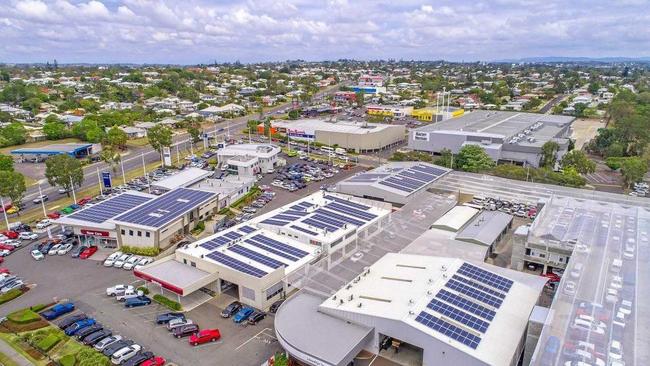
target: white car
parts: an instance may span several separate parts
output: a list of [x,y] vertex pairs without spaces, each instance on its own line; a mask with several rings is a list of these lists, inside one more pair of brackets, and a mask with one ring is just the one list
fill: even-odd
[[134,269],[137,270],[153,262],[153,259],[151,258],[143,258],[135,265]]
[[143,295],[141,290],[136,292],[135,289],[127,289],[124,293],[119,293],[115,296],[116,300],[121,301],[119,302],[125,301],[128,299],[137,297]]
[[121,364],[139,352],[142,348],[139,344],[134,344],[127,347],[122,348],[112,355],[111,360],[113,364],[117,365]]
[[610,284],[610,288],[617,289],[615,290],[620,290],[622,287],[623,286],[622,279],[620,276],[613,276]]
[[563,291],[566,295],[572,296],[575,295],[576,291],[576,283],[573,281],[566,281]]
[[612,340],[610,344],[609,351],[609,358],[613,360],[621,360],[622,358],[622,351],[621,344],[620,342],[616,340]]
[[113,264],[113,267],[117,268],[121,268],[125,263],[132,255],[130,254],[124,254],[117,258]]
[[51,221],[49,219],[45,219],[40,221],[36,224],[37,229],[44,229],[51,225]]
[[59,250],[60,250],[62,246],[61,244],[57,244],[53,246],[52,246],[48,252],[48,255],[57,255]]
[[118,258],[123,255],[123,253],[119,251],[113,253],[106,258],[103,264],[104,266],[109,267],[113,266],[113,265]]
[[167,325],[167,330],[171,331],[176,328],[184,325],[193,324],[193,321],[189,319],[179,318],[175,318],[170,321]]
[[631,314],[632,312],[632,302],[629,300],[622,300],[620,305],[618,309],[618,311],[623,313],[623,314],[627,316]]
[[8,245],[13,247],[16,248],[20,247],[22,244],[22,242],[18,240],[13,240],[9,239],[11,240],[7,240],[0,242],[4,245]]
[[30,232],[20,232],[19,235],[19,239],[24,240],[34,240],[38,238],[38,236],[36,233]]
[[127,260],[122,267],[123,269],[128,270],[132,270],[135,266],[142,258],[142,257],[134,255]]
[[74,246],[70,243],[66,243],[68,244],[62,244],[58,251],[57,252],[58,255],[64,255],[71,251],[73,247]]
[[115,296],[130,290],[130,291],[134,291],[134,287],[130,285],[118,284],[118,285],[111,287],[107,288],[106,291],[107,296]]
[[95,344],[94,348],[98,351],[102,351],[107,347],[112,344],[123,339],[121,335],[114,335],[103,339],[97,343]]
[[1,250],[0,251],[0,257],[5,257],[12,253],[9,250],[3,249]]
[[607,291],[607,293],[605,299],[607,302],[614,303],[618,302],[618,292],[617,290],[613,288],[609,288]]
[[34,259],[38,261],[41,260],[42,260],[46,257],[39,251],[37,250],[32,250],[31,253],[30,253],[33,258]]

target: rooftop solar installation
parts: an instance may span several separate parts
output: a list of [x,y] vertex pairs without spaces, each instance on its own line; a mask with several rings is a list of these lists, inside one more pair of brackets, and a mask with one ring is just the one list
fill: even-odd
[[383,181],[380,182],[378,182],[378,184],[386,186],[403,191],[409,193],[414,191],[415,190],[407,187],[400,186],[399,184]]
[[487,322],[465,312],[447,304],[440,301],[436,299],[432,299],[427,306],[428,308],[437,312],[446,317],[468,326],[482,333],[485,333],[490,323]]
[[502,304],[503,300],[494,296],[488,294],[484,292],[470,286],[457,281],[453,279],[449,279],[445,286],[453,290],[477,300],[483,303],[498,309]]
[[510,289],[512,287],[513,281],[480,268],[467,263],[463,263],[457,273],[463,275],[487,285],[507,293]]
[[299,258],[302,258],[308,255],[309,253],[299,249],[270,238],[260,234],[257,234],[250,239],[256,240],[266,245],[280,250],[288,253]]
[[235,245],[228,248],[228,250],[233,251],[233,252],[248,258],[271,268],[276,269],[280,267],[286,265],[279,261],[239,245]]
[[473,349],[477,348],[481,340],[481,338],[473,334],[423,311],[416,317],[416,321],[436,331],[468,346]]
[[325,206],[325,208],[329,208],[335,211],[348,215],[369,221],[377,217],[376,215],[363,211],[347,207],[338,203],[332,203]]
[[248,239],[244,242],[258,248],[265,250],[269,252],[290,260],[294,262],[298,260],[299,258],[288,253],[269,246],[265,244],[251,239]]
[[366,222],[347,216],[338,214],[330,210],[322,209],[322,208],[315,211],[314,210],[315,213],[324,215],[353,225],[360,226],[358,227],[363,226]]
[[96,223],[102,223],[114,217],[149,201],[153,199],[152,197],[141,196],[132,194],[125,193],[101,202],[72,214],[68,218]]
[[215,251],[207,255],[207,257],[217,262],[227,266],[231,268],[246,274],[259,278],[263,277],[269,273],[231,257],[219,252]]
[[436,295],[437,298],[443,301],[460,309],[467,311],[483,318],[489,321],[492,321],[497,312],[469,300],[444,289],[441,289]]
[[454,274],[451,278],[455,280],[461,282],[478,289],[487,293],[503,299],[505,298],[505,294],[501,292],[488,287],[482,285],[476,282],[461,276]]
[[351,207],[354,208],[362,210],[369,210],[371,206],[368,206],[354,202],[330,195],[325,195],[324,198],[327,199],[335,201]]
[[227,244],[231,243],[238,238],[243,235],[233,232],[228,233],[214,238],[201,244],[200,247],[210,250],[212,250]]
[[318,233],[315,232],[301,227],[296,225],[291,225],[291,228],[302,232],[312,236],[318,236]]
[[117,217],[115,220],[127,223],[152,227],[159,227],[164,225],[175,219],[205,202],[215,197],[216,193],[183,188],[179,188],[149,201],[130,211]]
[[246,225],[241,227],[238,230],[247,234],[255,231],[258,230],[254,228]]

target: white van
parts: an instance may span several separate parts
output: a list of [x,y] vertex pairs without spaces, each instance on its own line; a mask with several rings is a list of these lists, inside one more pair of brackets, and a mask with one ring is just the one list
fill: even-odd
[[620,259],[613,259],[611,267],[611,271],[615,273],[619,273],[622,267],[622,260]]
[[576,278],[576,279],[579,278],[582,272],[583,268],[584,267],[582,263],[578,263],[574,265],[573,268],[570,273],[571,277]]

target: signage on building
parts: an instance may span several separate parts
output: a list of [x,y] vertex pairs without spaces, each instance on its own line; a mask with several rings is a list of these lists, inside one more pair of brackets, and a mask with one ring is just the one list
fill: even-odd
[[167,147],[163,147],[163,165],[166,166],[172,166],[171,151],[170,147],[166,146]]
[[102,172],[101,175],[104,188],[111,188],[112,186],[111,172]]
[[81,233],[85,235],[96,236],[106,237],[110,236],[110,233],[106,231],[93,230],[81,229]]
[[424,141],[429,141],[429,133],[427,132],[415,132],[413,136],[414,141],[415,140]]

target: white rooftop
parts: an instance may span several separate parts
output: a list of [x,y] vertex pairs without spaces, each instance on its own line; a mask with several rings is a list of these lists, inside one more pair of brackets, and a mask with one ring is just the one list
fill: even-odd
[[243,155],[244,156],[271,157],[278,154],[281,150],[279,147],[271,144],[231,144],[233,145],[228,145],[222,148],[217,151],[218,155],[233,156]]
[[215,172],[204,170],[199,168],[191,167],[188,168],[184,169],[177,173],[168,177],[153,183],[152,185],[154,188],[158,188],[166,190],[172,190],[179,187],[187,187],[195,183],[208,177]]
[[330,122],[319,119],[302,119],[294,121],[280,120],[272,121],[272,126],[276,128],[284,128],[294,130],[300,130],[308,132],[312,132],[319,130],[333,132],[363,135],[380,131],[391,128],[400,127],[402,126],[374,123],[356,122],[346,121]]
[[476,215],[478,214],[479,210],[466,206],[455,206],[443,216],[436,221],[432,226],[433,227],[451,231],[456,232],[461,229],[464,225]]

